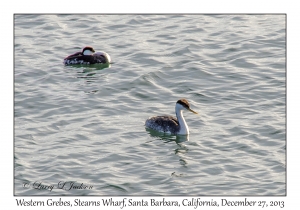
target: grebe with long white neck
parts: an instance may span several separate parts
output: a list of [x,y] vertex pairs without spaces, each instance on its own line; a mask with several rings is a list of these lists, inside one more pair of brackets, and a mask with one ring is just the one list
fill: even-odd
[[109,54],[108,54],[104,52],[95,52],[95,50],[91,47],[84,47],[81,52],[77,52],[73,54],[66,57],[63,62],[66,65],[70,65],[83,64],[87,65],[92,64],[107,64],[111,62],[111,58],[110,58]]
[[184,135],[188,135],[189,133],[189,129],[185,120],[183,116],[183,110],[187,110],[195,114],[199,114],[197,112],[193,111],[190,107],[189,102],[185,99],[181,99],[176,102],[175,109],[176,116],[177,118],[170,116],[158,116],[152,117],[146,120],[145,125],[147,127],[160,132],[175,134]]

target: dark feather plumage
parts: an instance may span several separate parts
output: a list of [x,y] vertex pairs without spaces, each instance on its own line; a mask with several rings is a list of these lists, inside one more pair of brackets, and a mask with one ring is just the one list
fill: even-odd
[[95,50],[91,47],[86,47],[84,48],[83,48],[82,52],[77,52],[71,55],[67,56],[64,60],[64,64],[66,65],[83,64],[94,64],[98,63],[103,64],[108,63],[108,62],[107,58],[103,55],[96,54],[88,55],[84,55],[84,51],[87,50],[92,51],[90,52],[95,52]]
[[156,117],[152,117],[147,120],[146,121],[145,125],[150,128],[154,130],[158,130],[164,132],[169,132],[173,134],[177,133],[180,130],[180,126],[177,119],[175,117],[169,116],[154,116]]
[[71,55],[73,56],[69,56],[63,60],[65,65],[80,64],[91,64],[102,63],[106,63],[106,60],[104,56],[85,55],[74,55],[76,56]]

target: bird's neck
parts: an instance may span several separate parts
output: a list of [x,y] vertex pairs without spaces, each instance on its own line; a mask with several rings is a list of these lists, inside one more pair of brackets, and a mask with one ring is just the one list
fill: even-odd
[[176,110],[177,121],[178,119],[180,129],[178,133],[179,134],[184,135],[188,135],[189,133],[189,129],[185,120],[183,116],[183,110],[180,110],[176,109],[175,112]]

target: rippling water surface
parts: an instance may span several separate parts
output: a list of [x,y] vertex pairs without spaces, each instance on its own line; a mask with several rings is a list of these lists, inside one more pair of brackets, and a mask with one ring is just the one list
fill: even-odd
[[[14,74],[15,126],[14,155],[15,195],[188,195],[192,196],[209,195],[286,195],[286,121],[285,16],[281,15],[15,15],[15,69]],[[144,128],[144,123],[147,118],[154,115],[169,114],[174,115],[175,103],[179,98],[186,98],[191,104],[191,108],[199,112],[198,116],[187,112],[183,113],[191,131],[188,137],[164,135]],[[107,68],[100,66],[64,66],[62,62],[64,57],[88,45],[99,51],[105,51],[112,57],[113,63]],[[57,188],[59,182],[74,182],[93,188],[65,190]],[[38,183],[55,186],[53,190],[37,190]]]

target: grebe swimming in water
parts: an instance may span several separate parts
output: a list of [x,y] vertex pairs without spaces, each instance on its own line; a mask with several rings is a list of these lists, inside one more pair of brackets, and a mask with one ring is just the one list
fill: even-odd
[[110,58],[109,54],[108,54],[104,52],[95,52],[95,50],[91,47],[84,47],[82,51],[81,52],[77,52],[73,54],[68,56],[65,58],[63,63],[66,65],[83,64],[107,64],[111,62],[111,58]]
[[198,114],[198,113],[192,110],[187,100],[185,99],[181,99],[176,102],[175,109],[176,116],[177,118],[170,116],[158,116],[152,117],[146,120],[145,125],[145,126],[154,130],[167,133],[183,135],[187,135],[189,134],[189,130],[186,122],[183,116],[183,110],[187,110],[193,112],[194,114]]

